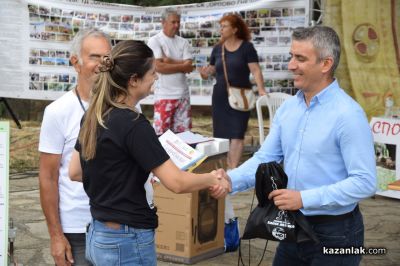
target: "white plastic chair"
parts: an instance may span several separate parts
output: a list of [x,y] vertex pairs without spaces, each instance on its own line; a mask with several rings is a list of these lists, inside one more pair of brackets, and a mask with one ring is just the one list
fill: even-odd
[[263,142],[265,137],[264,132],[264,122],[263,118],[262,109],[263,106],[267,106],[268,108],[270,124],[271,126],[276,111],[279,107],[284,101],[293,96],[288,94],[279,92],[275,92],[273,93],[269,93],[258,98],[256,104],[256,108],[258,121],[259,131],[259,140],[260,146]]

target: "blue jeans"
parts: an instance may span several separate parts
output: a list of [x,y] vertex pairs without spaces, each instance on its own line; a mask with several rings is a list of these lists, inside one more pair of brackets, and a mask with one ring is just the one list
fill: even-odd
[[286,243],[282,242],[278,245],[272,266],[303,266],[307,265],[314,266],[359,266],[361,259],[361,255],[323,255],[323,247],[339,248],[352,247],[361,247],[364,243],[364,227],[362,215],[358,209],[353,212],[351,216],[341,221],[315,224],[317,223],[310,223],[320,241],[319,245],[309,241],[297,244],[295,243]]
[[74,260],[74,266],[91,266],[92,264],[88,261],[86,260],[85,255],[85,233],[64,233],[65,236],[69,242],[71,246],[72,255]]
[[119,229],[115,229],[108,227],[103,223],[97,220],[92,220],[86,238],[86,258],[97,266],[134,266],[139,265],[152,266],[157,264],[156,253],[154,239],[155,233],[154,229],[138,229],[125,225],[121,225]]

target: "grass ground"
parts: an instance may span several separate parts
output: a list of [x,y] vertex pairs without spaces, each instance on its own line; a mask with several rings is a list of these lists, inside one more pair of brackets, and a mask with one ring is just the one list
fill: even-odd
[[40,129],[40,122],[33,122],[25,121],[21,122],[22,126],[22,129],[18,129],[13,121],[10,121],[10,128],[11,126],[10,135],[10,173],[20,172],[24,172],[38,169],[39,155],[37,148],[38,148],[38,144]]

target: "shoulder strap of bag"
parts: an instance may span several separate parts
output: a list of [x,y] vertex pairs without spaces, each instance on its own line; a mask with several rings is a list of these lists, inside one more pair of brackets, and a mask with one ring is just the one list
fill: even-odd
[[266,195],[265,188],[266,181],[265,180],[267,174],[266,171],[266,165],[267,164],[263,163],[258,166],[255,176],[256,174],[255,181],[255,191],[258,201],[258,205],[262,207],[264,207],[266,204],[268,195]]
[[226,68],[225,57],[225,48],[224,44],[221,44],[222,61],[223,65],[224,75],[226,83],[226,87],[228,95],[229,95],[229,89],[228,89],[230,86],[228,79],[228,76]]
[[[240,262],[242,266],[245,266],[242,255],[241,246],[242,246],[241,243],[243,241],[241,237],[239,240],[239,245],[238,250],[239,248],[238,264],[236,265],[240,266]],[[248,249],[249,253],[248,257],[249,263],[248,265],[250,266],[251,264],[251,255],[250,257],[251,244],[250,246],[251,239],[248,239]],[[264,256],[265,255],[268,243],[268,240],[266,240],[266,242],[262,256],[258,264],[257,265],[259,266],[263,260]],[[250,211],[249,215],[251,214],[253,210],[253,206],[255,194],[256,191],[254,191],[253,194],[252,202],[250,207]],[[264,178],[258,178],[260,180]],[[259,171],[258,169],[257,171]],[[260,170],[260,167],[259,168]],[[256,188],[257,190],[257,187]]]

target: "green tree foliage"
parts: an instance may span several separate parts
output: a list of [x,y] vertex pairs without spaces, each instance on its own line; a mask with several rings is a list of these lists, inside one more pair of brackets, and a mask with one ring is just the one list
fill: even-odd
[[190,4],[194,3],[209,2],[216,1],[214,0],[98,0],[96,1],[104,2],[133,5],[146,6],[156,6],[173,5]]

